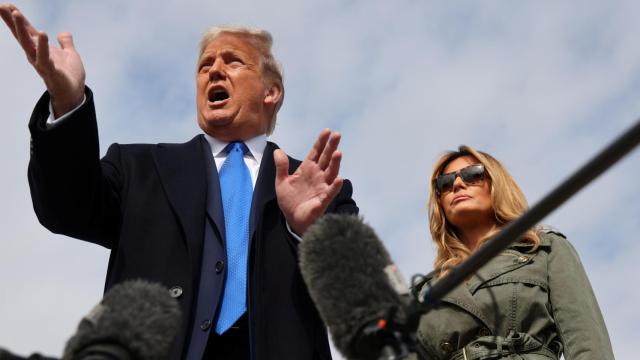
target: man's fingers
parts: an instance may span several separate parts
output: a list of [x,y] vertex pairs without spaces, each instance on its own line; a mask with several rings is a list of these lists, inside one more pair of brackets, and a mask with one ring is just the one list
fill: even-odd
[[288,175],[289,161],[288,156],[280,149],[276,149],[273,154],[276,168],[276,184],[277,184],[285,180]]
[[333,200],[340,191],[342,187],[343,183],[343,179],[339,177],[337,177],[330,186],[328,190],[327,191],[327,198],[328,202],[326,203],[325,208],[323,211],[326,210],[326,206]]
[[315,162],[317,162],[320,157],[328,139],[331,134],[331,129],[325,128],[320,134],[318,138],[315,142],[306,159]]
[[21,46],[25,52],[30,62],[34,62],[36,57],[36,46],[31,36],[35,34],[30,34],[28,22],[24,16],[17,10],[12,12],[12,18],[15,25],[16,37]]
[[51,60],[50,59],[49,52],[48,35],[44,32],[39,32],[37,35],[37,45],[35,62],[36,68],[41,70],[50,67]]
[[60,45],[63,50],[66,49],[75,49],[74,47],[73,38],[72,34],[68,32],[64,32],[59,34],[58,35],[58,40]]
[[330,134],[330,136],[318,160],[318,165],[322,170],[326,169],[330,162],[332,158],[333,154],[336,150],[339,144],[341,136],[339,132],[335,132]]
[[0,7],[0,16],[6,24],[8,28],[9,28],[13,35],[17,40],[17,36],[15,26],[16,28],[15,23],[12,16],[12,12],[17,9],[14,5],[10,4],[1,4]]
[[342,153],[339,151],[335,151],[332,156],[329,164],[325,172],[325,180],[327,184],[331,184],[335,180],[338,175],[342,156]]
[[16,27],[21,26],[32,36],[35,36],[38,32],[38,30],[34,27],[33,27],[29,21],[19,9],[15,8],[12,12],[12,16],[14,16],[14,23],[16,17],[20,17],[20,24],[16,24]]

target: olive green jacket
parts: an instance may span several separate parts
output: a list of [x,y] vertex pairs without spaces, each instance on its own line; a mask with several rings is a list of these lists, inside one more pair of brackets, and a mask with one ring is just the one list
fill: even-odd
[[422,359],[559,359],[563,352],[566,360],[596,359],[600,360],[614,359],[608,334],[594,294],[584,269],[574,248],[561,233],[545,231],[539,233],[541,240],[539,248],[532,252],[533,245],[525,242],[514,243],[506,250],[483,267],[467,283],[456,288],[442,299],[442,305],[422,316],[417,334],[418,340],[418,357]]

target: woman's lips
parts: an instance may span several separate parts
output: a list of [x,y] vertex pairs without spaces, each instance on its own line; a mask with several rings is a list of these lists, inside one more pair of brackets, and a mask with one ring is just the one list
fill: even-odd
[[465,195],[457,195],[451,200],[451,204],[453,204],[461,202],[472,198],[471,196]]

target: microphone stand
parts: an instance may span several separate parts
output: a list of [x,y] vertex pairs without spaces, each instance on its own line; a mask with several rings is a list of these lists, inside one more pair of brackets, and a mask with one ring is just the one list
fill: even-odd
[[636,147],[640,142],[640,119],[634,125],[563,182],[516,220],[505,226],[503,230],[482,246],[464,262],[455,267],[445,276],[424,292],[422,303],[426,306],[426,310],[436,306],[439,300],[515,241],[526,231],[532,227],[609,168]]

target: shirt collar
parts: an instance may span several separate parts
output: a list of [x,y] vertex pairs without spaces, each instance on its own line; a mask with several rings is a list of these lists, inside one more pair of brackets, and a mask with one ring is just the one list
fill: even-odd
[[[251,154],[256,160],[260,164],[267,142],[267,138],[265,134],[261,134],[253,138],[243,141],[249,150]],[[209,144],[212,151],[214,157],[227,156],[222,152],[229,143],[217,139],[205,133],[204,135]]]

